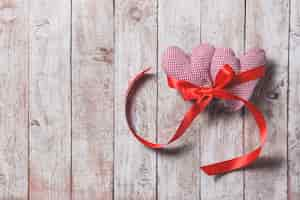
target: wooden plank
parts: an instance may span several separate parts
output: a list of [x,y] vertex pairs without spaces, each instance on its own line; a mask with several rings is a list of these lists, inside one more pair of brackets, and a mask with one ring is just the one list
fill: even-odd
[[[177,46],[190,53],[192,48],[200,43],[200,0],[193,0],[188,2],[184,1],[163,0],[159,0],[159,9],[158,13],[159,31],[158,35],[159,49],[158,102],[158,142],[166,142],[175,131],[184,115],[187,111],[191,104],[183,101],[182,97],[179,96],[177,92],[168,88],[166,78],[161,65],[162,59],[162,55],[169,46]],[[165,151],[158,152],[158,199],[172,199],[176,200],[189,199],[199,199],[200,177],[199,167],[200,165],[199,148],[200,142],[199,127],[206,117],[202,116],[195,120],[182,140]]]
[[300,71],[299,67],[300,63],[299,59],[300,51],[300,2],[296,0],[291,1],[290,9],[291,13],[290,14],[290,44],[289,53],[290,57],[289,78],[289,96],[288,109],[289,113],[288,120],[289,125],[288,126],[288,168],[288,198],[291,200],[295,200],[300,199],[300,135],[300,120],[299,116],[300,110],[300,100],[299,96],[300,86]]
[[88,1],[82,0],[72,0],[73,31],[72,54],[72,143],[72,189],[72,199],[77,200],[103,199],[107,200],[112,199],[113,183],[113,95],[113,38],[113,1],[109,0],[92,0]]
[[28,183],[28,122],[28,5],[28,1],[15,0],[17,1],[0,1],[0,77],[0,163],[0,199],[7,200],[23,200],[27,199]]
[[[269,1],[247,0],[246,35],[246,47],[249,48],[256,46],[264,48],[266,50],[268,72],[268,76],[263,83],[261,94],[257,104],[266,116],[268,127],[268,134],[267,143],[264,148],[263,154],[260,160],[250,169],[245,171],[245,199],[269,199],[280,200],[287,199],[287,120],[288,58],[288,41],[289,19],[289,0],[276,1],[274,0]],[[253,149],[258,143],[258,133],[251,116],[247,116],[245,123],[245,150]]]
[[[115,2],[116,24],[116,43],[115,50],[116,54],[115,63],[115,127],[114,190],[114,196],[116,200],[122,199],[146,199],[155,199],[156,195],[156,153],[146,148],[134,139],[130,134],[125,120],[124,105],[125,104],[124,97],[128,81],[140,70],[145,68],[145,66],[150,66],[155,67],[157,58],[156,53],[157,45],[156,0],[143,1],[137,0],[118,0]],[[133,119],[137,128],[142,135],[150,140],[155,141],[156,119],[156,96],[157,92],[155,79],[150,79],[150,81],[146,81],[136,95],[136,99],[133,103]],[[156,68],[153,68],[154,73]]]
[[[244,51],[244,19],[245,9],[244,1],[236,0],[230,2],[214,0],[202,0],[201,8],[202,12],[201,37],[203,41],[211,43],[216,47],[224,47],[231,48],[235,51],[237,56]],[[208,164],[214,162],[232,158],[241,155],[243,152],[243,118],[241,115],[241,111],[234,113],[226,113],[212,107],[209,111],[209,117],[206,124],[201,127],[201,158],[202,164]],[[209,199],[243,199],[243,175],[242,171],[237,171],[221,176],[211,177],[204,174],[201,179],[201,185],[202,189],[201,196],[202,200]]]
[[54,1],[40,0],[40,1],[30,1],[30,8],[31,12],[30,17],[30,71],[30,119],[31,123],[30,130],[30,200],[48,199],[65,200],[70,199],[71,195],[70,191],[71,187],[70,179],[71,155],[70,149],[71,145],[71,93],[70,86],[71,82],[70,59],[70,30],[71,14],[70,1],[52,0]]

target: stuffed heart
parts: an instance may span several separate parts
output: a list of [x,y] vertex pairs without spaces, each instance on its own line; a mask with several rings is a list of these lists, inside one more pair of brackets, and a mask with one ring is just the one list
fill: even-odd
[[[265,65],[266,59],[264,50],[260,49],[252,49],[250,50],[239,58],[236,57],[232,49],[228,48],[215,48],[208,44],[201,44],[192,49],[191,55],[186,54],[184,51],[177,47],[169,47],[164,54],[162,58],[162,65],[164,70],[167,75],[178,80],[184,80],[192,83],[198,86],[213,86],[217,74],[220,68],[222,68],[225,64],[229,64],[234,70],[236,74],[259,66]],[[249,100],[253,92],[258,80],[254,80],[232,87],[228,88],[228,91],[247,100]],[[222,105],[227,111],[235,111],[240,109],[243,105],[243,103],[239,101],[225,101]]]
[[176,130],[170,139],[165,143],[154,143],[140,136],[135,129],[131,118],[130,111],[131,104],[130,101],[136,87],[141,79],[145,77],[150,68],[148,68],[140,72],[130,81],[126,96],[125,108],[126,118],[130,131],[137,140],[146,146],[153,149],[162,149],[174,142],[184,135],[187,129],[193,121],[210,103],[214,99],[225,101],[222,107],[232,111],[240,109],[244,105],[250,112],[254,118],[260,132],[260,145],[256,149],[241,156],[231,159],[202,166],[200,167],[207,175],[215,175],[231,171],[245,167],[255,161],[258,157],[266,140],[267,132],[267,125],[263,115],[255,105],[248,101],[253,91],[258,79],[264,77],[266,70],[264,65],[266,60],[264,51],[260,49],[252,49],[238,59],[230,48],[216,48],[207,44],[197,46],[193,49],[191,55],[187,55],[179,47],[170,47],[163,56],[163,67],[167,75],[167,82],[169,87],[176,90],[180,93],[184,100],[192,100],[194,101],[190,108],[185,114]]

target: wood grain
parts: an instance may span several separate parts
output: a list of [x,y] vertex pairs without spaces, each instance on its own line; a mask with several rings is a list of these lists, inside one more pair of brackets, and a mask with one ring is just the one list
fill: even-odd
[[109,0],[92,0],[88,1],[82,0],[72,0],[72,25],[73,29],[72,40],[72,130],[72,189],[72,197],[79,200],[102,199],[108,200],[112,199],[113,183],[113,97],[113,80],[113,50],[113,26],[113,1]]
[[[159,73],[158,78],[158,141],[161,143],[166,142],[175,131],[184,115],[191,103],[184,102],[182,98],[173,90],[168,88],[166,78],[161,65],[162,55],[168,46],[178,46],[190,53],[191,49],[200,42],[200,1],[194,0],[187,2],[183,1],[163,0],[159,0],[159,9],[158,13],[159,31],[158,37],[159,45],[159,64],[158,69]],[[158,153],[158,199],[172,199],[176,200],[189,199],[199,199],[200,177],[199,167],[200,163],[199,153],[200,137],[198,131],[198,123],[202,124],[202,118],[194,121],[191,127],[187,130],[186,137],[183,138],[180,143]]]
[[300,199],[300,120],[299,116],[300,110],[300,98],[299,94],[300,88],[300,68],[299,70],[300,63],[299,59],[300,51],[300,1],[292,0],[290,5],[291,9],[290,26],[290,44],[289,53],[290,57],[289,78],[289,99],[288,106],[289,104],[288,113],[289,111],[288,121],[289,125],[288,136],[288,168],[289,171],[288,176],[288,198],[291,200],[295,200]]
[[[260,96],[257,104],[263,112],[267,120],[268,128],[268,135],[267,142],[264,148],[262,157],[248,170],[245,171],[245,200],[260,199],[269,199],[280,200],[287,199],[287,112],[288,66],[288,41],[289,19],[289,0],[273,1],[275,0],[267,1],[252,0],[247,2],[246,33],[246,47],[249,48],[256,46],[265,48],[268,61],[267,65],[268,69],[268,75],[264,80]],[[258,134],[253,121],[248,114],[245,123],[245,140],[246,150],[253,149],[258,143]]]
[[[298,115],[300,111],[299,85],[300,75],[299,65],[300,43],[300,3],[296,0],[235,0],[231,1],[205,0],[176,1],[168,0],[22,0],[0,0],[0,200],[68,200],[113,199],[118,200],[191,199],[212,200],[252,199],[300,200],[300,123]],[[152,141],[165,142],[175,130],[183,116],[191,104],[184,101],[175,91],[168,88],[161,64],[161,56],[167,47],[176,45],[188,52],[201,41],[211,43],[218,47],[231,47],[239,54],[252,47],[260,47],[266,50],[268,61],[268,75],[260,84],[252,100],[264,113],[268,122],[269,133],[262,157],[254,164],[246,169],[219,176],[211,177],[199,171],[199,166],[205,164],[234,157],[253,149],[258,143],[258,132],[252,118],[248,112],[231,114],[221,112],[212,106],[195,120],[182,140],[166,150],[156,152],[145,148],[130,135],[124,116],[124,97],[128,81],[140,70],[148,66],[153,67],[152,72],[158,72],[158,76],[151,76],[143,82],[133,99],[132,115],[136,128],[141,135]]]
[[[226,47],[231,48],[236,52],[237,56],[244,52],[244,21],[245,9],[244,1],[236,0],[230,2],[214,0],[202,0],[201,9],[202,16],[201,33],[201,38],[203,42],[211,43],[217,47]],[[241,155],[243,152],[243,121],[241,111],[234,113],[225,113],[211,106],[206,125],[201,127],[201,155],[202,165],[233,158],[233,157]],[[243,175],[242,171],[236,171],[222,176],[210,177],[204,174],[201,179],[201,185],[202,189],[201,196],[202,200],[210,199],[222,199],[226,200],[237,199],[243,199]]]
[[[140,70],[148,66],[154,67],[152,72],[155,72],[156,61],[157,37],[156,8],[156,0],[150,0],[144,1],[138,0],[117,0],[115,5],[116,21],[116,42],[115,50],[116,54],[115,61],[115,142],[114,189],[114,194],[115,200],[124,200],[126,199],[137,200],[141,199],[146,200],[155,199],[156,195],[156,155],[155,151],[150,150],[135,140],[130,134],[125,119],[124,107],[125,103],[124,101],[125,93],[128,81]],[[135,101],[133,103],[133,120],[137,129],[145,137],[155,142],[156,134],[156,96],[157,92],[155,79],[152,78],[143,83],[141,90],[138,90]]]
[[27,199],[28,183],[28,122],[28,1],[0,1],[0,89],[0,200],[23,200]]
[[70,42],[71,12],[70,1],[52,0],[54,1],[40,0],[40,1],[30,1],[30,102],[30,199],[33,200],[47,199],[66,200],[70,199],[71,195],[70,171],[71,161],[71,93],[70,87],[71,83],[70,52]]

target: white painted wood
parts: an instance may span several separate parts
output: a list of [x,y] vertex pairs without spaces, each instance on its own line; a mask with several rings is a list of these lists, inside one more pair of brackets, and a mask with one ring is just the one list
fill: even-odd
[[[124,107],[125,103],[125,93],[128,82],[139,70],[143,69],[147,66],[152,66],[155,73],[157,44],[156,1],[154,0],[143,1],[137,0],[117,0],[115,3],[116,24],[115,67],[115,151],[114,166],[114,196],[115,200],[123,200],[128,199],[135,200],[146,200],[155,199],[156,195],[156,155],[155,151],[150,150],[138,142],[129,132],[125,119]],[[136,95],[136,99],[133,104],[133,118],[136,127],[142,135],[155,142],[156,120],[156,96],[157,92],[155,79],[154,78],[149,81],[146,81]]]
[[[158,11],[159,32],[158,36],[159,46],[158,53],[159,51],[158,72],[159,70],[158,83],[158,142],[166,142],[175,131],[184,115],[187,111],[191,104],[184,101],[175,90],[168,88],[166,78],[161,65],[162,55],[169,46],[178,46],[184,49],[185,51],[190,52],[193,47],[199,44],[200,40],[200,0],[193,0],[188,2],[184,1],[163,0],[159,0]],[[203,116],[195,120],[182,140],[168,150],[165,150],[158,153],[158,199],[171,199],[176,200],[191,199],[199,199],[200,179],[200,173],[199,169],[200,163],[199,153],[200,137],[198,130],[203,121]]]
[[[0,0],[0,200],[31,200],[106,199],[126,200],[183,199],[239,199],[250,200],[254,199],[295,200],[300,198],[300,173],[299,94],[300,64],[298,60],[300,40],[300,3],[296,0],[264,1],[258,0],[234,1],[200,0],[181,1],[161,0],[115,0],[57,0]],[[124,96],[128,80],[141,69],[151,65],[155,73],[158,58],[158,77],[145,82],[137,92],[133,108],[135,125],[142,135],[151,140],[166,141],[175,130],[190,104],[182,100],[177,93],[167,87],[165,76],[161,68],[161,54],[169,45],[177,45],[189,52],[200,41],[220,46],[231,47],[240,54],[246,49],[256,46],[266,49],[269,71],[260,95],[255,102],[263,111],[268,121],[269,134],[262,158],[249,168],[221,176],[209,177],[198,170],[200,165],[231,158],[254,148],[258,142],[258,133],[250,115],[245,116],[244,140],[245,148],[243,150],[243,118],[241,113],[232,114],[218,113],[214,108],[200,115],[188,130],[187,135],[169,150],[156,153],[139,144],[129,133],[124,116]],[[291,23],[289,36],[289,10]]]
[[290,24],[291,22],[290,31],[290,48],[289,50],[290,54],[289,89],[289,99],[288,106],[289,115],[288,146],[288,168],[289,171],[288,176],[288,198],[291,200],[295,200],[300,199],[300,120],[299,116],[300,110],[300,98],[299,94],[300,88],[300,68],[299,70],[300,62],[299,58],[300,52],[300,2],[295,0],[291,0],[291,10]]
[[[263,112],[267,120],[268,128],[268,135],[267,142],[264,148],[262,156],[251,168],[245,171],[245,200],[260,199],[267,199],[282,200],[287,199],[287,105],[288,73],[288,41],[289,19],[289,0],[284,0],[278,1],[272,0],[268,1],[252,0],[247,1],[246,36],[246,47],[250,48],[254,46],[262,47],[266,50],[266,54],[268,61],[267,67],[269,67],[268,76],[265,80],[261,91],[261,95],[257,100],[257,104]],[[253,149],[258,143],[258,132],[253,121],[248,114],[245,123],[245,144],[246,150]]]
[[23,200],[27,199],[28,183],[27,184],[28,174],[28,98],[28,11],[28,1],[23,1],[19,0],[13,1],[2,1],[0,3],[0,199],[7,200]]
[[[245,9],[244,1],[236,0],[228,2],[229,1],[209,0],[201,0],[201,23],[201,36],[202,42],[207,42],[212,44],[216,47],[225,47],[232,48],[236,53],[238,55],[244,51],[244,19]],[[236,113],[225,113],[212,107],[210,108],[206,125],[201,127],[201,161],[202,165],[233,158],[233,157],[241,155],[243,152],[243,118],[240,111]],[[242,171],[237,171],[221,176],[211,177],[204,174],[201,178],[201,196],[202,200],[222,199],[224,200],[239,199],[243,199],[243,175]]]
[[30,119],[31,123],[30,128],[30,199],[33,200],[51,200],[68,200],[71,196],[71,179],[70,175],[71,159],[71,93],[70,44],[71,2],[67,0],[40,0],[30,2],[30,100]]
[[107,200],[112,199],[113,183],[113,94],[113,84],[113,42],[114,36],[113,31],[114,27],[113,20],[113,1],[109,0],[92,0],[88,1],[82,0],[73,0],[72,19],[73,34],[72,49],[72,154],[72,199],[85,200],[90,200],[103,199]]

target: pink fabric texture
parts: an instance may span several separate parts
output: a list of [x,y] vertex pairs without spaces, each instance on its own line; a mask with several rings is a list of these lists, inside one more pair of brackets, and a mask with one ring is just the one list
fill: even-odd
[[[260,66],[265,65],[266,61],[264,50],[257,48],[251,49],[239,58],[236,57],[234,51],[229,48],[215,48],[211,45],[207,44],[201,44],[192,49],[191,55],[186,54],[184,51],[177,47],[169,47],[164,54],[162,58],[162,65],[164,70],[167,75],[177,79],[178,80],[185,80],[199,86],[212,86],[218,70],[226,64],[230,64],[237,74],[238,73]],[[248,100],[250,99],[258,80],[254,80],[228,89],[232,93]],[[236,111],[243,107],[243,103],[236,101],[225,101],[221,102],[221,106],[228,111]]]

